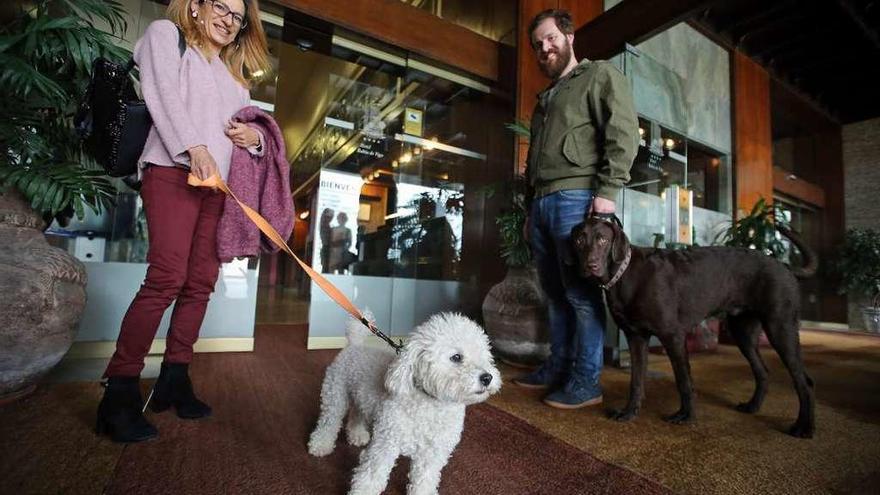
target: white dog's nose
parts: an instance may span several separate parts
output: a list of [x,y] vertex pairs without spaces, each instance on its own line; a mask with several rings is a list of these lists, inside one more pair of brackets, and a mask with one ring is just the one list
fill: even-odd
[[487,373],[484,373],[480,375],[480,381],[483,386],[489,386],[492,381],[493,378],[491,374]]

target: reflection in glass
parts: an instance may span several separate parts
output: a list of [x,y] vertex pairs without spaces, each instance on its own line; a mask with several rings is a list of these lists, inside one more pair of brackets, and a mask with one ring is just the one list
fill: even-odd
[[414,70],[379,72],[336,59],[326,75],[328,97],[322,114],[312,118],[319,124],[312,128],[295,154],[293,168],[298,176],[316,175],[318,187],[310,203],[319,216],[313,228],[311,252],[314,266],[324,273],[441,280],[459,280],[465,213],[465,170],[486,159],[486,155],[467,149],[468,135],[453,126],[454,100],[466,100],[473,90]]
[[657,196],[664,196],[667,189],[672,186],[680,186],[694,192],[694,206],[718,212],[729,212],[729,167],[727,156],[640,116],[639,121],[640,145],[631,172],[631,180],[627,185],[627,189]]

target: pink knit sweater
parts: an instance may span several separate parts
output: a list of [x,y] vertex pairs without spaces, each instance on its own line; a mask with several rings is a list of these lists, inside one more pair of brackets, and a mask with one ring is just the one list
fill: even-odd
[[[260,132],[264,139],[264,156],[256,156],[241,148],[236,148],[232,155],[232,161],[227,184],[240,200],[258,212],[276,229],[283,239],[287,240],[291,235],[295,218],[290,186],[290,171],[282,133],[271,116],[257,107],[249,106],[236,113],[234,120],[244,123]],[[231,197],[227,196],[223,213],[218,224],[217,237],[218,258],[224,263],[236,257],[255,256],[262,252],[273,252],[279,249],[264,236]]]
[[188,46],[181,58],[178,46],[179,32],[170,20],[158,20],[151,23],[135,46],[134,59],[139,68],[142,93],[153,121],[140,162],[166,166],[177,164],[189,165],[188,149],[198,145],[206,145],[217,164],[222,178],[227,179],[234,145],[225,132],[225,124],[236,112],[250,104],[249,91],[235,80],[222,60],[215,56],[209,60],[198,50]]

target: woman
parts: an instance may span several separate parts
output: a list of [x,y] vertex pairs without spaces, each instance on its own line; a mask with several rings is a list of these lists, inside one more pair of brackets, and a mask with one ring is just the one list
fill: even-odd
[[[232,115],[249,104],[248,75],[269,71],[268,56],[257,0],[172,0],[167,10],[168,20],[153,21],[135,47],[134,58],[139,67],[143,96],[154,123],[141,156],[142,196],[149,231],[148,270],[143,284],[124,317],[115,352],[105,372],[106,390],[98,409],[97,430],[120,442],[142,441],[157,436],[157,430],[143,416],[139,380],[146,356],[165,310],[175,301],[166,343],[166,351],[150,405],[156,413],[173,406],[180,418],[193,419],[210,416],[211,408],[196,398],[187,372],[209,298],[220,270],[216,244],[217,225],[223,209],[224,195],[214,190],[187,186],[187,176],[190,172],[203,179],[217,174],[226,179],[233,147],[247,148],[253,154],[261,153],[261,134],[243,124],[230,122]],[[179,36],[184,36],[187,48],[181,56],[178,45]]]

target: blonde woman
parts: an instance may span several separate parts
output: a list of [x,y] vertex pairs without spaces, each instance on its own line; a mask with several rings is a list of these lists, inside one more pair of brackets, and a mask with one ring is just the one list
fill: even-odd
[[[226,179],[234,146],[246,148],[253,154],[261,154],[262,135],[244,124],[231,122],[232,115],[249,104],[249,75],[269,70],[268,53],[257,0],[172,0],[167,10],[168,19],[152,22],[134,48],[134,59],[139,67],[143,96],[154,123],[141,156],[142,196],[149,232],[148,268],[146,278],[123,319],[115,352],[105,372],[106,389],[97,413],[97,432],[107,434],[116,442],[137,442],[157,436],[157,429],[143,417],[139,380],[145,359],[165,310],[174,303],[163,362],[150,405],[155,412],[174,407],[179,418],[194,419],[211,416],[211,408],[195,397],[188,370],[208,302],[219,272],[216,244],[217,225],[225,202],[221,192],[187,186],[187,176],[190,172],[204,179],[216,173]],[[186,39],[186,50],[181,56],[178,43],[180,35]]]

